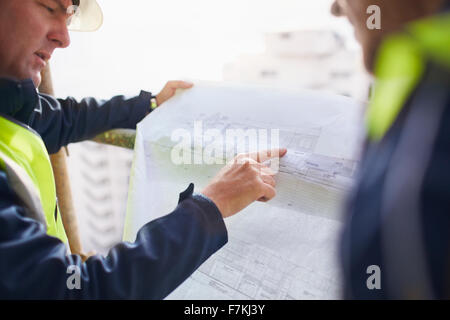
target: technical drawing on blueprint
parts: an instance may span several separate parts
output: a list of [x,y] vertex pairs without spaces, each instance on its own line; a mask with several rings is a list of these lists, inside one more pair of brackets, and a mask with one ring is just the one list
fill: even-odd
[[[342,206],[354,180],[357,167],[361,133],[361,105],[349,98],[310,91],[286,90],[218,83],[205,83],[199,82],[191,89],[179,93],[147,117],[138,125],[124,236],[124,240],[133,242],[139,228],[150,221],[164,215],[176,206],[179,194],[193,181],[197,191],[202,189],[224,164],[237,153],[284,146],[289,151],[279,162],[269,164],[279,169],[277,176],[277,196],[269,203],[254,203],[236,215],[225,220],[229,236],[229,242],[201,266],[195,273],[170,295],[167,299],[338,299],[340,295],[340,268],[337,255],[342,221]],[[183,141],[181,133],[189,133],[190,139]],[[180,146],[191,153],[178,151]]]

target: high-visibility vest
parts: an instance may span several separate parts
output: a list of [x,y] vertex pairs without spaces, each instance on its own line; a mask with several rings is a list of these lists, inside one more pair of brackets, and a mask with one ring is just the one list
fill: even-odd
[[379,50],[374,72],[375,76],[375,82],[372,99],[368,109],[366,121],[367,125],[368,136],[371,141],[380,141],[392,125],[400,112],[406,101],[411,95],[419,83],[426,69],[427,62],[432,61],[450,71],[450,13],[444,13],[428,18],[416,21],[408,25],[404,32],[393,34],[384,40]]
[[[446,110],[446,101],[450,71],[450,13],[443,13],[407,24],[403,31],[387,37],[380,46],[375,66],[375,84],[366,119],[368,140],[366,147],[365,160],[362,164],[361,173],[352,206],[353,214],[360,213],[375,225],[378,230],[367,228],[367,232],[374,231],[369,239],[361,236],[352,244],[354,248],[370,248],[364,254],[378,260],[383,266],[385,281],[385,297],[399,299],[433,299],[436,293],[433,279],[438,275],[432,272],[432,263],[428,255],[429,245],[425,233],[430,224],[437,221],[432,218],[436,213],[432,207],[424,207],[424,193],[442,194],[436,188],[442,187],[426,182],[436,147],[431,142],[440,138],[440,118]],[[355,219],[354,227],[360,228],[361,219]],[[363,238],[362,243],[354,244]]]
[[27,216],[43,223],[48,235],[58,238],[65,243],[68,243],[59,211],[57,200],[55,182],[52,168],[49,156],[43,141],[39,135],[30,128],[11,118],[0,114],[0,169],[6,173],[10,187],[16,194],[21,204],[25,207]]

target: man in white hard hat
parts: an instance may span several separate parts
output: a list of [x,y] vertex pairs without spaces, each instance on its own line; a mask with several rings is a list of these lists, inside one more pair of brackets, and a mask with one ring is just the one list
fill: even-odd
[[[274,150],[257,154],[240,155],[235,161],[227,165],[200,194],[194,193],[193,183],[180,195],[179,204],[173,212],[142,227],[134,243],[122,243],[114,247],[106,257],[92,256],[84,263],[78,255],[67,255],[66,237],[59,213],[52,170],[48,155],[70,143],[91,138],[104,131],[116,128],[135,128],[137,123],[151,111],[151,93],[143,91],[139,96],[129,99],[119,96],[104,102],[89,97],[79,102],[72,98],[58,99],[37,92],[36,88],[42,80],[40,74],[56,48],[67,48],[70,43],[69,30],[92,31],[98,29],[102,22],[102,14],[96,0],[0,0],[0,299],[32,298],[37,299],[58,299],[145,298],[160,299],[166,296],[188,277],[211,255],[227,242],[227,232],[223,219],[238,212],[256,200],[267,201],[275,196],[273,172],[261,162],[284,154],[286,150]],[[154,98],[159,105],[172,96],[177,88],[189,88],[189,83],[175,81],[170,83]]]

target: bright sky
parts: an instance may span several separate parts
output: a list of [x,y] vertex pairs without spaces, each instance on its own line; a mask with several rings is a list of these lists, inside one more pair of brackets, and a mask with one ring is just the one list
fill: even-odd
[[118,94],[138,94],[140,89],[149,90],[157,94],[167,80],[184,79],[221,80],[224,63],[232,61],[241,54],[264,53],[264,32],[285,31],[304,29],[333,29],[343,33],[349,40],[349,45],[354,46],[351,28],[346,20],[332,17],[329,10],[332,0],[145,0],[98,0],[104,11],[104,23],[101,29],[94,33],[72,33],[72,44],[68,49],[55,51],[52,66],[56,95],[63,97],[69,95],[77,97],[92,96],[105,98]]

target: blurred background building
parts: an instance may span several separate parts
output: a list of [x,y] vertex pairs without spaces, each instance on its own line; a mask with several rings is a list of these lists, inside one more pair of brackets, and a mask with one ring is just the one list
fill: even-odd
[[[331,0],[227,0],[160,0],[152,1],[130,0],[125,2],[118,0],[98,0],[104,10],[105,19],[103,27],[96,33],[73,33],[71,48],[55,52],[52,69],[57,97],[73,96],[78,99],[88,96],[107,98],[117,94],[136,95],[142,89],[157,93],[167,81],[176,79],[225,80],[293,88],[307,88],[326,91],[353,97],[362,101],[366,99],[369,81],[363,70],[360,51],[353,38],[353,34],[347,20],[332,17],[330,13]],[[132,160],[132,151],[90,142],[84,142],[70,145],[69,167],[75,206],[78,215],[82,240],[85,251],[94,250],[105,255],[110,247],[121,240],[126,206],[129,176]]]
[[363,70],[360,51],[356,49],[350,49],[346,46],[345,37],[338,32],[330,30],[300,30],[269,33],[265,33],[265,52],[261,54],[241,55],[233,62],[226,64],[224,68],[224,80],[236,81],[274,86],[288,88],[305,88],[330,92],[351,97],[360,100],[364,100],[367,93],[367,77]]

